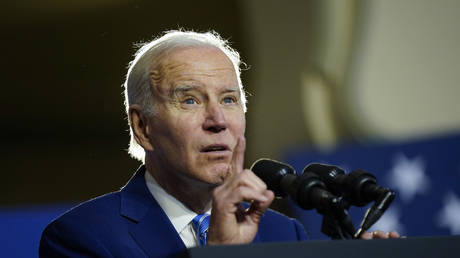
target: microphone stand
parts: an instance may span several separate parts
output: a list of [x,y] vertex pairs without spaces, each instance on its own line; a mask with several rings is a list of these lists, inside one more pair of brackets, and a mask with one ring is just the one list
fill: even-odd
[[359,239],[363,233],[373,225],[381,217],[391,204],[395,197],[395,192],[387,188],[382,188],[377,199],[371,207],[366,212],[359,229],[355,232],[354,226],[348,213],[348,210],[352,204],[342,197],[332,198],[326,208],[317,209],[318,213],[323,214],[323,219],[321,228],[321,232],[335,240],[338,239],[342,240],[349,239]]
[[335,240],[342,240],[354,238],[353,237],[355,230],[353,224],[349,215],[348,210],[350,206],[341,196],[332,200],[330,204],[329,209],[319,210],[317,211],[323,215],[322,225],[321,228],[321,232]]
[[386,190],[374,203],[366,212],[359,229],[355,232],[352,222],[348,214],[348,210],[350,206],[347,202],[340,197],[336,198],[335,201],[331,201],[331,204],[328,210],[317,211],[323,215],[323,218],[321,230],[323,233],[335,240],[339,239],[343,240],[348,239],[359,239],[363,233],[373,225],[385,212],[395,198],[395,193],[387,188]]

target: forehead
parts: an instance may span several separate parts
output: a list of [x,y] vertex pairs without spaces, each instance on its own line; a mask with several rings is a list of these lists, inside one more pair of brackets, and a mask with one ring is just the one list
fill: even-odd
[[162,63],[162,72],[164,77],[169,80],[178,80],[190,78],[201,77],[212,79],[216,79],[236,82],[236,73],[233,64],[227,56],[219,49],[215,47],[188,47],[174,50],[166,56]]

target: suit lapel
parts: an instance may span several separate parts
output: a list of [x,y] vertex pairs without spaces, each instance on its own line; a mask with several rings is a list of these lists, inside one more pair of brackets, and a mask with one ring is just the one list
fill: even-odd
[[130,233],[133,238],[145,252],[150,257],[167,257],[173,254],[177,255],[179,253],[185,252],[186,248],[183,242],[167,216],[153,197],[147,188],[144,177],[145,167],[141,166],[125,187],[121,191],[121,215],[135,223],[130,223]]

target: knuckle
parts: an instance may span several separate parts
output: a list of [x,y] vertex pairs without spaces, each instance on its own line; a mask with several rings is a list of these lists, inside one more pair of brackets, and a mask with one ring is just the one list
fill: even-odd
[[262,190],[267,190],[267,186],[265,182],[261,180],[260,180],[262,188],[264,189]]
[[239,174],[244,178],[248,178],[249,177],[249,173],[247,172],[250,170],[245,169]]
[[238,187],[235,192],[238,194],[236,195],[243,196],[246,194],[246,189],[242,187]]
[[247,169],[243,170],[241,174],[244,179],[249,181],[250,180],[254,181],[253,180],[252,178],[257,178],[257,177],[251,170]]
[[218,198],[221,194],[221,188],[222,190],[221,186],[217,187],[212,191],[212,197],[215,201],[216,198],[217,200]]
[[248,179],[248,175],[246,171],[245,173],[244,169],[242,172],[237,174],[236,176],[236,180],[239,182],[246,182]]

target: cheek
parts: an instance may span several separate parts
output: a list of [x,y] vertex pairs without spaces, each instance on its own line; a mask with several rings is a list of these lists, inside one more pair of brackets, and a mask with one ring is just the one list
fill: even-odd
[[241,121],[242,130],[241,128],[242,131],[244,136],[246,125],[245,115],[243,113],[242,117],[242,123]]
[[191,144],[191,139],[193,139],[193,133],[196,132],[195,125],[196,118],[191,114],[187,115],[174,112],[163,112],[164,116],[161,117],[153,123],[152,128],[155,128],[151,133],[152,138],[156,144],[158,148],[163,148],[170,152],[181,152],[185,150],[187,146]]
[[245,122],[246,124],[244,113],[239,113],[237,114],[232,116],[232,118],[231,122],[234,132],[236,136],[243,136],[245,132]]
[[199,131],[201,127],[200,121],[200,117],[195,114],[189,114],[191,115],[178,117],[175,122],[174,127],[171,129],[174,130],[175,137],[178,141],[178,144],[185,145],[189,147],[193,144],[196,139],[197,141]]

